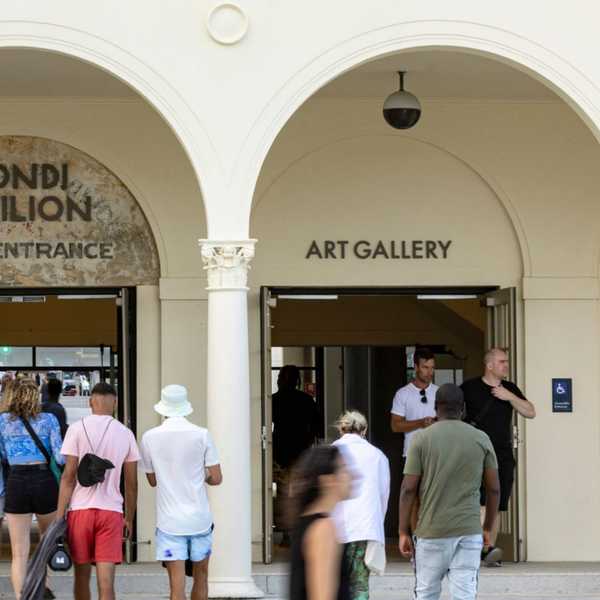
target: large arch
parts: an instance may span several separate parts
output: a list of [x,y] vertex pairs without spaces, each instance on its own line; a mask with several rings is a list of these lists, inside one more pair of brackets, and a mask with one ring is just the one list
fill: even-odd
[[25,48],[53,52],[78,59],[104,71],[128,85],[158,113],[175,135],[193,167],[202,196],[202,203],[207,225],[211,222],[207,198],[219,196],[222,169],[208,135],[198,116],[174,87],[163,77],[143,61],[108,40],[79,29],[54,24],[25,21],[4,22],[0,36],[0,48]]
[[359,65],[384,56],[408,50],[445,48],[487,55],[525,72],[554,90],[585,122],[596,138],[600,140],[600,92],[584,74],[563,58],[534,41],[500,28],[463,21],[424,21],[397,24],[369,31],[340,43],[312,60],[285,83],[271,99],[255,123],[239,156],[232,174],[231,181],[240,196],[246,199],[246,212],[240,212],[237,222],[231,224],[239,235],[246,236],[250,226],[252,199],[256,183],[267,155],[274,141],[289,119],[307,99],[332,80]]

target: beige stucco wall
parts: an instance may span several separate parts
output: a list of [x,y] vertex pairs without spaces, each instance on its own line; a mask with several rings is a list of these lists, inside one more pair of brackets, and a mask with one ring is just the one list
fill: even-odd
[[[599,560],[596,540],[600,531],[592,504],[600,485],[600,455],[599,380],[590,372],[598,359],[598,242],[600,238],[600,207],[598,203],[600,149],[584,123],[563,103],[424,101],[424,118],[414,130],[404,133],[391,131],[379,116],[380,99],[343,100],[313,98],[294,116],[276,142],[264,166],[255,196],[251,235],[259,239],[251,277],[250,310],[253,431],[260,431],[260,335],[258,293],[259,285],[343,286],[364,285],[408,286],[485,284],[518,287],[519,383],[538,408],[538,419],[521,424],[524,444],[520,447],[522,528],[529,560]],[[326,260],[304,259],[312,239],[454,239],[447,261]],[[574,377],[575,411],[572,415],[551,414],[551,377]],[[253,479],[254,541],[257,549],[260,541],[260,499],[259,434],[253,435]],[[571,519],[556,519],[569,505],[577,507],[576,527]],[[556,540],[571,540],[567,556]],[[568,484],[561,484],[561,473],[569,471]]]

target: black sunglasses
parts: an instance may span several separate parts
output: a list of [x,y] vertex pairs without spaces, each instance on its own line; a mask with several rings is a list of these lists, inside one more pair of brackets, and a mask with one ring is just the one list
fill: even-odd
[[425,389],[421,389],[419,393],[420,393],[421,397],[421,401],[423,404],[427,404],[428,401],[426,395],[426,391]]

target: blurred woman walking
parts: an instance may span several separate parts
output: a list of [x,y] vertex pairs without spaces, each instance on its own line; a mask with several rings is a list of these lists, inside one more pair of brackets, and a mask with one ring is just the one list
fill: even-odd
[[349,590],[347,573],[344,568],[346,562],[342,560],[342,547],[338,541],[334,522],[330,515],[339,502],[345,500],[349,496],[351,485],[351,476],[338,449],[333,446],[323,446],[310,449],[299,459],[291,486],[294,522],[292,530],[290,592],[290,600],[349,600]]

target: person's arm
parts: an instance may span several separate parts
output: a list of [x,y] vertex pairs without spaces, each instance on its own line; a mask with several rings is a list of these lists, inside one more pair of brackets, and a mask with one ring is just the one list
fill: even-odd
[[157,485],[156,474],[153,472],[145,472],[147,480],[151,487],[156,487]]
[[137,461],[130,461],[124,463],[123,467],[124,471],[125,489],[125,508],[124,519],[126,531],[125,536],[129,539],[132,533],[133,521],[135,514],[137,503],[138,484],[137,479]]
[[405,557],[410,558],[413,553],[413,544],[411,536],[410,525],[412,510],[417,498],[419,483],[422,476],[416,475],[405,474],[403,479],[400,493],[399,512],[400,512],[399,519],[399,545],[401,554]]
[[339,545],[337,541],[334,525],[330,519],[318,519],[308,530],[303,543],[306,571],[305,571],[307,595],[308,600],[336,600],[339,583],[340,563]]
[[222,475],[221,468],[219,464],[206,467],[206,473],[205,482],[207,485],[214,486],[220,485],[222,482]]
[[206,431],[205,444],[204,464],[205,470],[205,483],[208,485],[215,486],[221,484],[222,480],[222,474],[217,450],[211,435],[210,432]]
[[434,422],[434,418],[430,417],[426,417],[421,419],[407,421],[404,416],[398,415],[391,413],[391,428],[393,432],[400,433],[407,433],[430,426]]
[[59,520],[64,519],[69,506],[76,483],[77,467],[78,469],[79,460],[77,456],[67,455],[66,460],[65,467],[61,477],[60,483],[58,503],[56,517]]
[[529,400],[520,397],[502,385],[492,388],[492,394],[498,399],[509,402],[516,411],[522,416],[529,419],[535,418],[536,414],[535,406]]
[[382,514],[385,516],[387,509],[390,491],[390,473],[389,462],[386,456],[380,457],[379,465],[380,497],[382,509]]
[[491,533],[498,514],[498,510],[500,497],[500,486],[497,468],[484,468],[484,484],[486,495],[485,518],[483,528],[484,547],[489,547],[491,544]]

